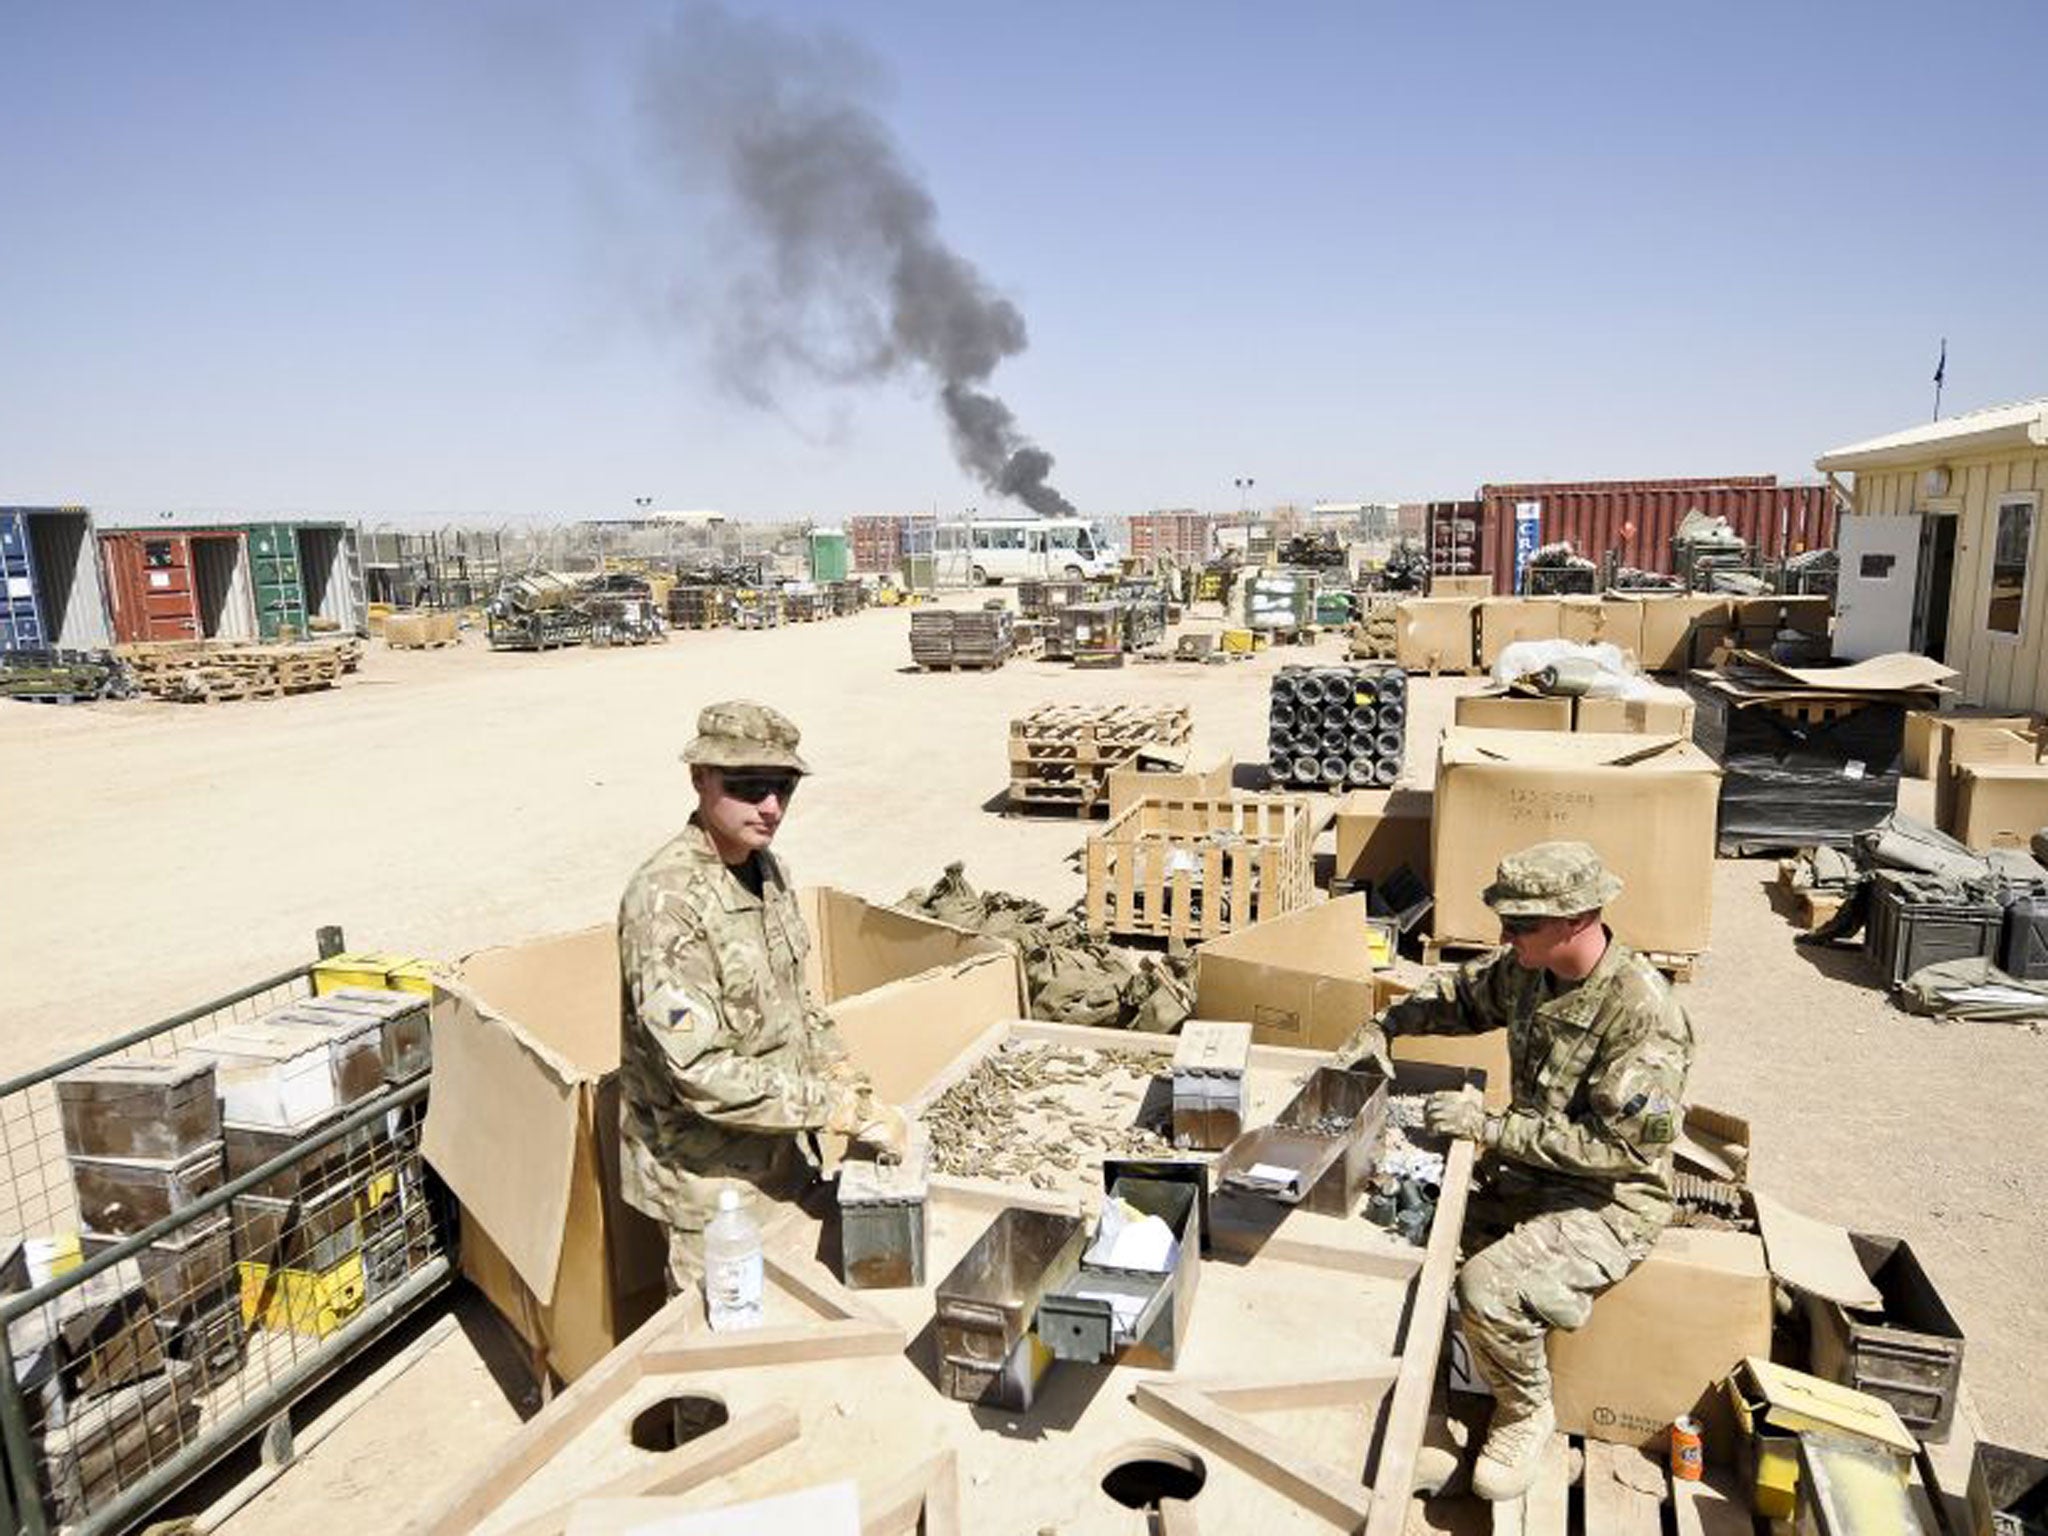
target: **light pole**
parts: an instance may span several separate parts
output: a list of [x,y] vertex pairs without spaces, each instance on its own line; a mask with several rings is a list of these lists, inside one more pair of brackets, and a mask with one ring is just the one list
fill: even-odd
[[1249,476],[1235,478],[1233,482],[1239,493],[1240,499],[1240,514],[1245,536],[1245,557],[1248,563],[1250,554],[1250,516],[1248,508],[1248,496],[1255,483],[1254,478]]

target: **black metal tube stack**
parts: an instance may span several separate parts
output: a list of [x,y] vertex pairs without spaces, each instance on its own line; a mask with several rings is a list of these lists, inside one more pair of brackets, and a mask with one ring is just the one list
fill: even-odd
[[1274,782],[1296,788],[1349,789],[1389,787],[1396,781],[1404,762],[1407,678],[1399,669],[1372,667],[1312,667],[1299,665],[1282,667],[1272,681],[1269,710],[1269,776]]

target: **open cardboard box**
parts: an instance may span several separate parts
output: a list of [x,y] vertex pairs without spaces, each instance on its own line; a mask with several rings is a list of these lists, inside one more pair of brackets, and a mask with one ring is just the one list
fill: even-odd
[[1205,770],[1192,767],[1184,748],[1142,748],[1123,763],[1111,769],[1107,778],[1109,820],[1115,820],[1140,800],[1149,797],[1172,799],[1228,799],[1233,791],[1234,760],[1227,756]]
[[[1364,894],[1356,894],[1253,925],[1203,944],[1197,952],[1195,1015],[1201,1019],[1251,1021],[1254,1043],[1324,1050],[1338,1049],[1361,1022],[1411,990],[1390,974],[1373,968],[1367,941],[1368,907]],[[1475,1035],[1406,1037],[1391,1043],[1395,1060],[1484,1070],[1488,1107],[1504,1110],[1512,1093],[1504,1030]]]
[[[424,1135],[424,1155],[462,1203],[464,1271],[558,1378],[573,1381],[656,1309],[663,1298],[665,1240],[657,1224],[625,1204],[618,1191],[618,1097],[621,988],[615,929],[608,925],[480,952],[465,959],[434,1005],[435,1083]],[[851,1055],[888,1100],[907,1098],[988,1026],[1024,1014],[1026,1001],[1021,963],[1009,945],[827,888],[807,888],[798,894],[812,941],[806,979],[835,1017]]]
[[1625,886],[1605,915],[1618,938],[1641,950],[1697,955],[1708,947],[1720,773],[1710,757],[1686,740],[1663,736],[1452,729],[1442,736],[1437,769],[1432,857],[1435,935],[1439,940],[1490,944],[1498,938],[1498,920],[1481,898],[1502,856],[1548,840],[1578,840],[1590,843]]

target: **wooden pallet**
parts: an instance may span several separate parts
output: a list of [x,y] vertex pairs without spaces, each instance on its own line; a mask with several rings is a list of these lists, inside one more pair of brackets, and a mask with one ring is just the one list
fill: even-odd
[[[1522,1499],[1489,1506],[1493,1536],[1660,1536],[1665,1529],[1664,1506],[1670,1504],[1676,1536],[1751,1536],[1754,1528],[1750,1512],[1731,1475],[1711,1467],[1705,1480],[1690,1482],[1672,1479],[1662,1461],[1632,1448],[1560,1435],[1552,1438],[1535,1486]],[[1571,1497],[1570,1463],[1575,1459],[1583,1460],[1578,1499]]]
[[915,664],[921,672],[983,672],[995,670],[1004,665],[1003,659],[971,661],[955,659],[947,661],[920,661]]
[[360,652],[359,642],[319,642],[303,645],[267,645],[232,642],[164,642],[118,647],[137,692],[173,702],[222,702],[274,697],[332,687]]

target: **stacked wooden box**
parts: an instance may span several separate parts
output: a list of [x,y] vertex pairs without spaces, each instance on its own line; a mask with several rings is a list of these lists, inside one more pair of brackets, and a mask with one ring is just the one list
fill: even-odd
[[911,651],[914,664],[934,671],[955,668],[986,669],[1001,666],[1011,654],[1013,642],[1013,617],[1005,606],[977,610],[919,609],[911,613]]
[[1312,848],[1314,832],[1307,799],[1289,796],[1249,796],[1224,799],[1146,799],[1137,803],[1089,840],[1086,850],[1086,912],[1089,931],[1099,935],[1141,935],[1200,941],[1306,907],[1314,897]]
[[1175,747],[1187,745],[1191,737],[1191,712],[1186,705],[1045,705],[1013,720],[1009,731],[1010,783],[1008,800],[1012,809],[1041,810],[1053,807],[1077,815],[1090,815],[1098,804],[1107,804],[1109,772],[1146,746]]

